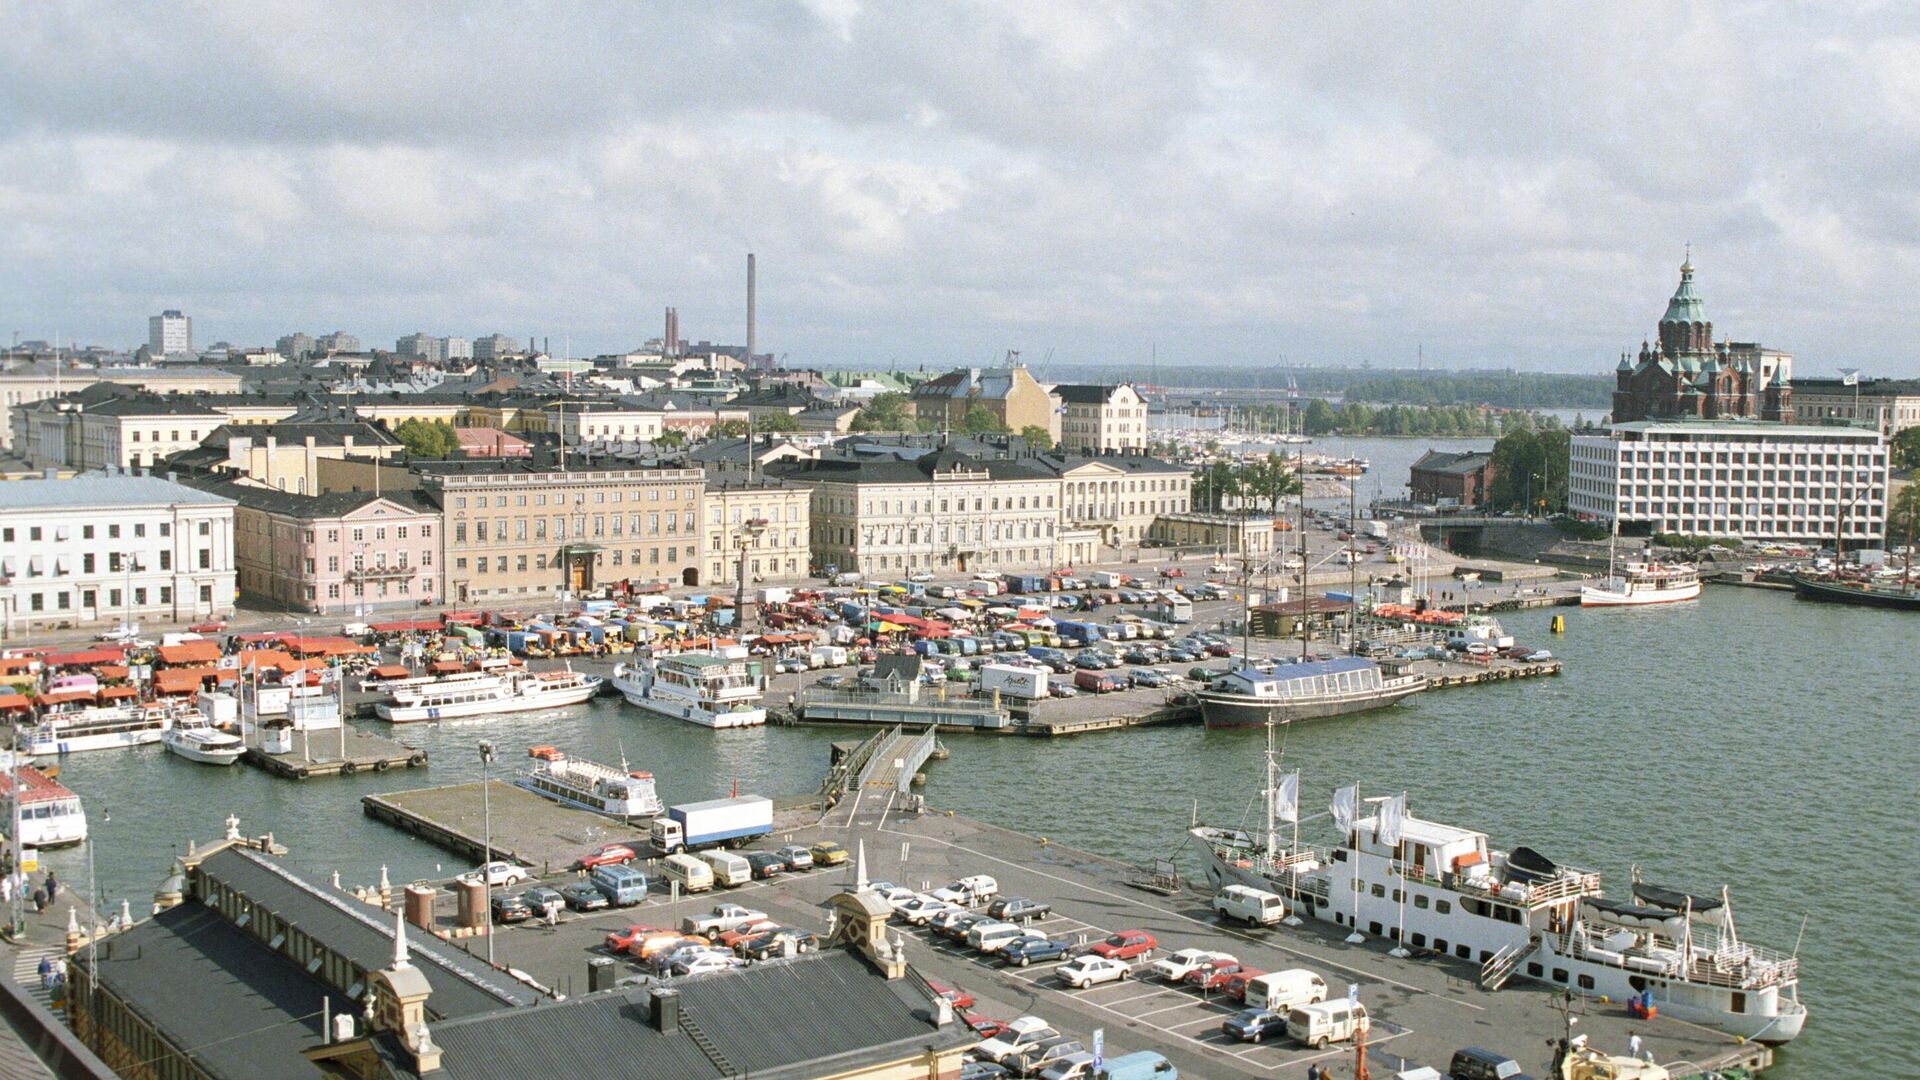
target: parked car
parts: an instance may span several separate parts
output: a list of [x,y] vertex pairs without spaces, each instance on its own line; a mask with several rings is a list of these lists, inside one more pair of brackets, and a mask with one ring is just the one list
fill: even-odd
[[786,860],[776,852],[747,852],[744,856],[748,861],[752,869],[752,876],[757,879],[771,878],[784,872],[786,868]]
[[850,857],[846,849],[836,842],[829,840],[822,840],[815,843],[808,849],[811,861],[810,865],[835,866],[845,864]]
[[519,898],[526,903],[533,915],[544,918],[554,915],[567,906],[564,896],[557,890],[543,886],[535,886],[520,893]]
[[558,891],[567,907],[577,912],[587,912],[605,909],[609,905],[604,893],[590,882],[584,881],[573,881],[562,886]]
[[896,905],[895,913],[912,925],[925,925],[941,912],[962,910],[952,905],[929,896],[917,895]]
[[460,879],[466,881],[482,881],[490,887],[497,886],[511,886],[533,879],[529,868],[506,861],[497,861],[460,875]]
[[738,953],[741,948],[754,939],[779,928],[779,924],[770,919],[761,919],[722,932],[714,939],[716,944]]
[[1081,989],[1108,982],[1130,978],[1130,965],[1124,961],[1087,954],[1072,959],[1057,969],[1061,979],[1071,987]]
[[520,896],[503,893],[493,895],[491,902],[492,917],[495,922],[508,923],[524,921],[532,916],[533,910]]
[[1266,1039],[1284,1034],[1286,1030],[1286,1017],[1276,1012],[1264,1009],[1246,1009],[1237,1013],[1223,1022],[1221,1031],[1230,1037],[1240,1041],[1258,1043]]
[[1125,960],[1150,957],[1157,946],[1157,941],[1152,935],[1142,930],[1122,930],[1095,944],[1088,950],[1090,954],[1108,959]]
[[931,571],[917,571],[909,575],[908,580],[915,583],[924,583],[932,581],[934,576]]
[[914,891],[903,886],[895,885],[889,882],[871,883],[868,891],[875,892],[898,913],[905,903],[917,897]]
[[1268,973],[1264,971],[1250,968],[1243,968],[1229,976],[1221,988],[1226,995],[1236,1000],[1244,1002],[1246,998],[1248,985],[1253,980]]
[[1507,1055],[1477,1046],[1469,1046],[1456,1051],[1453,1056],[1447,1073],[1448,1080],[1531,1080],[1524,1073],[1519,1063]]
[[1051,904],[1023,897],[1003,897],[993,902],[988,909],[988,914],[994,918],[1016,923],[1030,922],[1046,915],[1051,912]]
[[658,928],[637,924],[633,924],[612,931],[605,936],[604,943],[607,949],[614,952],[627,952],[638,939],[654,934],[669,933]]
[[629,865],[639,856],[629,845],[616,843],[604,845],[581,857],[576,864],[577,868],[588,869],[610,864]]
[[649,958],[649,964],[658,972],[668,971],[678,964],[685,963],[700,957],[710,955],[732,955],[705,944],[685,945],[657,952]]
[[1206,962],[1188,973],[1182,981],[1185,985],[1193,986],[1205,991],[1210,991],[1224,988],[1227,980],[1244,968],[1239,961],[1230,957],[1221,957]]
[[1153,974],[1170,982],[1180,982],[1190,973],[1203,965],[1219,959],[1232,960],[1231,955],[1197,948],[1189,948],[1177,951],[1153,963],[1151,970]]
[[742,954],[753,959],[765,959],[787,955],[790,951],[796,954],[812,952],[818,949],[819,941],[814,933],[800,928],[790,927],[780,927],[747,942],[742,948]]
[[972,1007],[975,1003],[974,995],[962,989],[951,987],[934,980],[928,980],[928,984],[938,996],[944,998],[956,1009],[967,1009]]
[[957,1080],[996,1080],[1013,1075],[1008,1069],[994,1062],[975,1060],[963,1061]]
[[767,920],[766,913],[730,903],[717,904],[707,915],[685,917],[681,930],[689,935],[705,937],[709,939],[717,938],[720,933],[748,924]]
[[996,879],[989,875],[977,874],[964,876],[953,881],[943,888],[934,890],[931,894],[934,898],[969,907],[990,901],[999,891]]
[[1139,668],[1130,673],[1129,679],[1131,686],[1157,688],[1165,687],[1169,681],[1163,673],[1150,668]]
[[1016,1075],[1023,1077],[1037,1076],[1042,1070],[1054,1061],[1072,1054],[1085,1053],[1085,1048],[1080,1042],[1062,1034],[1016,1050],[1004,1064],[1008,1065]]
[[705,949],[712,947],[710,942],[703,938],[672,932],[646,936],[639,939],[628,950],[628,954],[650,964],[657,956],[670,955],[677,950],[693,947]]
[[942,936],[958,942],[965,942],[970,931],[978,924],[992,921],[987,915],[959,909],[957,914],[937,916],[930,925],[934,930]]
[[726,970],[743,965],[742,959],[732,955],[718,952],[709,952],[690,959],[674,963],[669,969],[673,975],[681,977]]
[[1057,679],[1049,681],[1049,689],[1053,697],[1070,698],[1078,696],[1078,690],[1071,682]]
[[1018,1050],[1058,1037],[1059,1033],[1043,1020],[1034,1016],[1023,1016],[1009,1023],[1005,1030],[987,1039],[970,1050],[969,1054],[977,1059],[1002,1064]]
[[1015,939],[1001,948],[1000,955],[1004,962],[1013,966],[1025,967],[1035,962],[1064,959],[1070,954],[1070,946],[1063,940],[1049,938],[1042,935],[1027,935]]
[[214,634],[221,633],[227,630],[228,624],[226,620],[214,620],[195,624],[189,627],[189,632],[199,634]]

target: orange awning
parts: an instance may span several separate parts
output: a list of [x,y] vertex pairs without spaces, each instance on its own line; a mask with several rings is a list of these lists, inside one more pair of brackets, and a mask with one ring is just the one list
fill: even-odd
[[103,701],[136,698],[140,695],[137,688],[129,686],[109,686],[98,690],[98,698]]
[[123,663],[125,659],[124,651],[117,649],[94,649],[49,655],[44,658],[45,665],[53,667],[72,666],[88,666],[105,663]]
[[0,696],[0,710],[8,710],[27,709],[31,708],[31,702],[26,695],[18,694],[5,694]]
[[198,667],[164,669],[154,673],[154,688],[160,694],[178,694],[191,693],[200,690],[207,679],[213,679],[217,682],[233,681],[237,674],[231,670],[204,666]]
[[216,663],[221,655],[218,644],[211,641],[191,641],[172,645],[162,645],[157,650],[158,659],[164,664],[175,665],[196,665]]
[[90,702],[95,700],[95,691],[87,690],[67,690],[44,693],[36,696],[36,702],[42,707],[46,706],[79,702]]
[[387,679],[394,679],[410,677],[411,673],[406,667],[399,665],[380,665],[372,669],[369,674],[372,678]]

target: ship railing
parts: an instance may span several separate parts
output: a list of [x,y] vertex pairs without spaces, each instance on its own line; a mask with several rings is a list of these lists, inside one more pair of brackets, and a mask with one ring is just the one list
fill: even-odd
[[1535,904],[1587,895],[1599,895],[1601,891],[1601,876],[1596,872],[1576,871],[1563,874],[1549,881],[1531,886],[1527,891],[1527,903]]

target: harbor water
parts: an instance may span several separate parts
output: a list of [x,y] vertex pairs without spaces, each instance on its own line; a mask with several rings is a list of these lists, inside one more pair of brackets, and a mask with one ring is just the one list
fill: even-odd
[[[1505,619],[1520,641],[1548,646],[1568,662],[1564,677],[1431,693],[1384,713],[1318,722],[1286,733],[1283,767],[1302,771],[1303,804],[1313,813],[1337,786],[1358,781],[1364,794],[1408,793],[1415,814],[1488,831],[1500,847],[1526,843],[1553,858],[1602,870],[1621,896],[1635,864],[1653,881],[1707,893],[1729,884],[1743,935],[1786,951],[1799,941],[1804,997],[1815,1012],[1805,1035],[1783,1053],[1778,1077],[1881,1074],[1884,1055],[1902,1045],[1897,1018],[1912,1014],[1896,978],[1914,938],[1912,855],[1920,846],[1910,795],[1920,756],[1909,730],[1920,688],[1908,648],[1915,627],[1904,614],[1800,603],[1787,594],[1712,587],[1701,602],[1642,611],[1538,610]],[[817,788],[834,739],[859,738],[859,731],[769,728],[716,732],[654,717],[606,698],[562,713],[391,728],[431,750],[430,768],[291,783],[249,767],[207,768],[151,748],[71,755],[61,775],[86,801],[95,835],[94,870],[103,900],[143,906],[185,842],[217,837],[229,812],[251,833],[271,830],[301,868],[371,885],[384,864],[395,882],[447,876],[461,868],[443,852],[363,817],[358,799],[369,792],[478,779],[482,738],[499,747],[493,775],[524,766],[526,746],[547,742],[580,756],[654,771],[669,803],[741,791],[787,795]],[[931,765],[926,793],[932,804],[1135,862],[1175,854],[1195,804],[1211,822],[1258,822],[1262,734],[1176,726],[1055,740],[949,735],[952,759]],[[87,872],[86,848],[50,854],[62,877],[78,886]],[[1546,633],[1553,612],[1567,614],[1565,636]],[[1305,824],[1303,838],[1324,841],[1324,820]]]

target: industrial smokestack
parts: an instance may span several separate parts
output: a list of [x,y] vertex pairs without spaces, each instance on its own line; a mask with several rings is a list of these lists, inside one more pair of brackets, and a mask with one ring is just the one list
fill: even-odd
[[746,336],[746,366],[750,371],[754,366],[755,335],[756,325],[756,264],[755,255],[749,251],[747,258],[747,313]]

